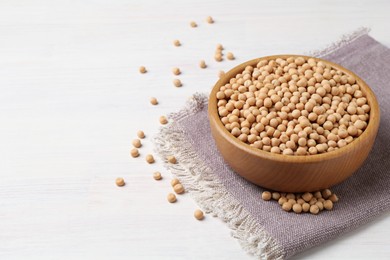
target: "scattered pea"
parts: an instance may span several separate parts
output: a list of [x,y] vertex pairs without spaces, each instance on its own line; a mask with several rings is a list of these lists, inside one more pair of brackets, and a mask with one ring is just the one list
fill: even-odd
[[320,210],[319,209],[317,205],[311,205],[310,208],[310,213],[314,214],[314,215],[318,214]]
[[202,211],[199,209],[198,209],[194,211],[194,217],[198,220],[202,220],[204,219],[204,215],[203,211]]
[[182,85],[182,81],[181,83],[180,79],[174,79],[173,81],[173,85],[176,87],[181,87]]
[[229,60],[234,60],[235,58],[233,54],[234,53],[229,52],[226,54],[226,58]]
[[170,192],[167,196],[167,198],[168,202],[173,203],[177,201],[176,196],[175,194],[171,193]]
[[147,72],[146,68],[144,66],[140,66],[139,68],[139,72],[143,74]]
[[117,178],[116,179],[116,185],[119,187],[121,187],[125,185],[125,182],[123,178],[119,177]]
[[201,60],[199,63],[199,67],[203,69],[207,67],[207,66],[204,60]]
[[173,187],[178,184],[180,184],[180,181],[176,178],[175,178],[171,180],[171,186]]
[[212,17],[210,16],[209,16],[206,18],[206,22],[210,24],[214,23],[214,21]]
[[142,145],[140,140],[139,139],[135,139],[132,141],[132,145],[136,148],[140,148]]
[[174,185],[173,188],[175,192],[175,193],[180,194],[184,193],[185,190],[184,189],[183,185],[179,183],[179,184]]
[[181,72],[179,68],[175,67],[172,69],[172,73],[175,75],[177,75],[181,74]]
[[146,156],[146,162],[150,164],[154,163],[155,161],[153,155],[149,154]]
[[167,157],[167,161],[172,164],[176,164],[177,161],[175,157],[171,155],[172,156],[169,156]]
[[130,153],[132,157],[134,157],[135,158],[139,156],[139,152],[137,148],[132,148],[134,149],[131,149]]
[[267,201],[271,200],[272,196],[270,192],[268,191],[264,191],[262,194],[262,199],[266,201]]
[[153,178],[156,180],[161,180],[162,178],[162,176],[160,172],[154,172],[153,174]]
[[158,103],[158,101],[155,97],[151,97],[150,99],[150,103],[153,105],[157,105]]
[[182,45],[181,44],[180,41],[176,39],[176,40],[173,41],[174,46],[178,47]]
[[282,204],[282,209],[286,211],[290,211],[292,208],[292,204],[288,202],[286,202]]
[[168,123],[168,121],[166,117],[165,116],[161,116],[159,120],[161,125],[162,123],[164,125]]
[[302,212],[302,208],[301,204],[295,203],[297,204],[294,204],[292,208],[294,212],[299,214],[300,213]]
[[324,208],[327,210],[332,210],[333,208],[333,202],[330,200],[325,200],[323,204]]
[[197,27],[197,23],[193,21],[191,21],[190,24],[190,26],[194,28]]
[[[217,93],[219,114],[222,122],[231,134],[250,146],[266,151],[290,156],[295,155],[300,156],[321,154],[326,152],[330,152],[345,146],[361,135],[367,126],[370,108],[364,95],[357,83],[341,71],[314,59],[307,59],[303,57],[291,57],[286,59],[266,60],[260,60],[256,66],[248,66],[240,73],[231,78]],[[215,56],[216,61],[222,61],[222,45],[217,45]],[[235,56],[230,53],[226,53],[227,59]],[[330,196],[326,190],[324,196]],[[352,86],[348,80],[355,82]]]

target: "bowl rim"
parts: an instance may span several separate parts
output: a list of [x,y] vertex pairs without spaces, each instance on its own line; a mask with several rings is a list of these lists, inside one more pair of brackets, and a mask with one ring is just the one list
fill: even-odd
[[[378,102],[374,93],[368,85],[357,75],[353,72],[337,64],[324,59],[304,55],[288,54],[283,54],[279,55],[266,56],[250,60],[240,64],[231,69],[215,83],[209,96],[208,109],[209,119],[214,121],[225,139],[233,145],[254,156],[258,156],[266,159],[290,163],[314,163],[333,159],[348,153],[356,148],[363,139],[371,134],[371,132],[377,132],[380,120],[380,111]],[[361,135],[350,143],[343,147],[333,151],[320,154],[300,156],[277,154],[255,148],[233,136],[224,126],[219,116],[217,108],[217,101],[216,94],[222,85],[224,85],[229,82],[229,80],[244,70],[246,66],[256,66],[257,63],[262,60],[270,60],[280,58],[285,59],[289,57],[303,57],[307,59],[311,58],[317,61],[321,61],[344,72],[345,74],[354,76],[363,93],[366,95],[367,101],[370,106],[370,113],[368,125]]]

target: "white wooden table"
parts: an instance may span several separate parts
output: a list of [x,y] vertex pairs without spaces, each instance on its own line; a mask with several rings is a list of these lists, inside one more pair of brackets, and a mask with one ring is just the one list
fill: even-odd
[[[389,19],[390,1],[360,1],[240,1],[235,4],[225,1],[162,1],[44,0],[40,1],[0,0],[0,259],[252,259],[229,234],[228,228],[219,220],[208,216],[200,223],[192,217],[196,205],[188,194],[179,197],[178,204],[166,203],[166,195],[170,190],[169,175],[162,167],[160,161],[153,165],[147,165],[143,158],[133,159],[128,156],[132,140],[139,129],[143,129],[147,135],[141,152],[143,156],[152,150],[151,137],[158,131],[158,116],[177,110],[193,92],[207,92],[215,81],[219,70],[226,70],[246,60],[270,54],[285,53],[300,53],[321,48],[361,26],[372,27],[371,35],[390,47]],[[339,239],[300,255],[295,259],[388,259],[390,252],[390,219],[388,214]],[[234,61],[215,62],[212,58],[217,43],[221,43],[238,58]],[[183,73],[180,77],[184,85],[181,89],[173,87],[171,69],[174,65],[180,67]],[[154,170],[161,170],[165,178],[160,182],[154,181],[151,176]],[[122,175],[128,184],[122,188],[115,187],[114,180]],[[204,58],[208,64],[207,70],[198,69],[198,61]],[[148,103],[151,96],[156,96],[161,103],[155,107]],[[203,22],[209,14],[217,21],[212,26]],[[143,75],[137,73],[140,65],[145,65],[149,72]],[[183,43],[179,49],[171,44],[175,38]],[[192,19],[198,23],[198,28],[190,28],[189,23]]]

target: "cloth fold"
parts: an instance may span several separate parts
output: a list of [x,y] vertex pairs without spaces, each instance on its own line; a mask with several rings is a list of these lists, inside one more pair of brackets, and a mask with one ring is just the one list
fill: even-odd
[[164,160],[169,155],[175,155],[179,163],[165,165],[182,183],[202,209],[226,222],[235,237],[246,251],[262,259],[285,259],[313,247],[335,238],[368,222],[378,215],[390,210],[390,162],[389,157],[390,137],[385,131],[390,128],[390,85],[390,50],[369,36],[365,29],[321,52],[314,53],[314,55],[339,64],[355,72],[372,88],[378,99],[381,109],[381,122],[377,138],[372,151],[363,166],[352,177],[331,189],[341,198],[332,211],[325,211],[318,215],[288,213],[283,211],[276,202],[266,202],[261,199],[262,188],[254,185],[237,175],[224,161],[217,149],[211,135],[207,113],[207,94],[195,94],[182,110],[169,116],[172,122],[161,130],[154,140],[156,151]]

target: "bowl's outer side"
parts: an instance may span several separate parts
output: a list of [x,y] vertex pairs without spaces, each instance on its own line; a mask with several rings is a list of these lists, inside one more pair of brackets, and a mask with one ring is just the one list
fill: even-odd
[[[353,174],[363,163],[372,148],[378,131],[380,118],[379,107],[374,94],[369,88],[364,81],[352,72],[336,64],[328,62],[333,66],[343,70],[348,74],[352,74],[357,80],[359,85],[364,87],[362,90],[366,95],[371,107],[370,118],[368,126],[361,136],[345,147],[337,150],[319,155],[299,156],[290,156],[277,154],[273,154],[253,148],[234,137],[227,131],[220,120],[217,109],[216,100],[215,96],[220,86],[226,84],[230,78],[241,72],[248,65],[254,65],[263,58],[259,58],[242,64],[232,69],[222,78],[217,82],[210,95],[208,111],[212,135],[215,140],[218,149],[225,160],[231,167],[234,171],[249,181],[265,188],[278,191],[289,192],[297,192],[314,191],[330,187],[341,182]],[[295,56],[293,55],[282,55],[276,56],[264,57],[269,59],[278,57]]]

